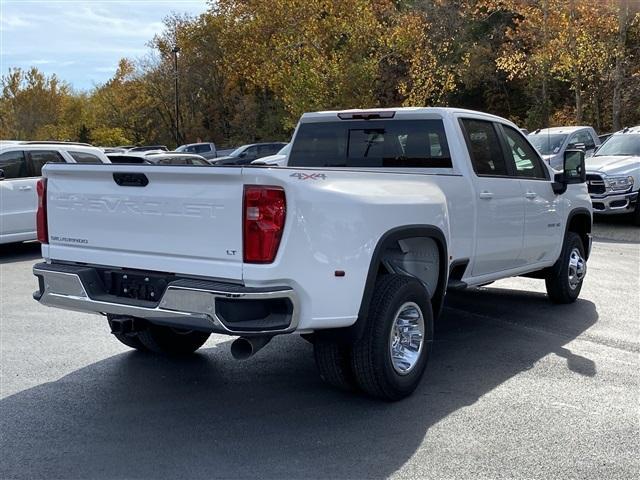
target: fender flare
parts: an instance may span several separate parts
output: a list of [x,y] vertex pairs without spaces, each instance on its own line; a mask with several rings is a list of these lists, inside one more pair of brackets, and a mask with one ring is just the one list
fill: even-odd
[[588,259],[590,254],[591,246],[591,234],[593,223],[592,212],[588,209],[584,207],[578,207],[571,210],[567,216],[563,241],[569,231],[569,227],[573,218],[579,215],[586,216],[589,220],[589,231],[587,232],[589,240],[588,245],[584,245],[585,249],[586,259]]
[[416,237],[427,237],[433,239],[438,246],[439,254],[439,264],[438,283],[431,301],[434,318],[438,316],[443,307],[449,270],[448,253],[446,238],[441,229],[433,225],[424,225],[419,224],[396,227],[386,232],[380,237],[374,250],[365,282],[365,286],[356,322],[352,326],[338,329],[322,330],[318,332],[323,336],[327,335],[333,338],[350,343],[357,341],[363,334],[369,311],[369,306],[374,292],[376,280],[378,275],[383,253],[387,247],[402,239]]

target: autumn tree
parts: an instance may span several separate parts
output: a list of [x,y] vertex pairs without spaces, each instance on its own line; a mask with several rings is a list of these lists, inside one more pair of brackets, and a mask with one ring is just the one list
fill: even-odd
[[[30,139],[87,140],[104,146],[134,143],[160,143],[172,146],[180,142],[213,141],[220,147],[265,140],[288,140],[300,115],[305,111],[348,108],[444,105],[471,108],[504,116],[521,125],[536,128],[554,124],[587,123],[605,131],[640,122],[640,3],[632,0],[320,0],[221,0],[211,3],[208,11],[196,17],[173,15],[165,19],[164,29],[149,42],[150,53],[142,58],[121,60],[112,78],[87,92],[77,92],[53,75],[48,77],[36,69],[10,69],[1,79],[0,134],[4,138]],[[173,47],[179,46],[178,64],[179,132],[175,137],[175,79]]]
[[43,136],[56,139],[72,134],[69,126],[59,121],[62,115],[65,105],[71,94],[70,86],[55,75],[47,76],[34,67],[25,71],[19,68],[10,69],[8,73],[2,76],[0,80],[2,95],[0,99],[0,135],[4,138],[22,139]]

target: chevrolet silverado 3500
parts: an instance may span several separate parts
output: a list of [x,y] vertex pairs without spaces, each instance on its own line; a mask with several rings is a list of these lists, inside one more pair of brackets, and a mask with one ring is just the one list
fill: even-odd
[[126,165],[46,165],[39,187],[38,233],[45,262],[33,266],[40,285],[34,297],[44,305],[106,316],[113,335],[123,343],[138,350],[170,354],[194,353],[212,332],[239,336],[230,349],[236,359],[251,356],[275,335],[297,333],[312,341],[320,377],[330,384],[394,401],[410,394],[420,381],[430,354],[435,320],[441,309],[447,289],[481,285],[506,277],[526,275],[545,280],[549,299],[560,304],[575,301],[582,287],[590,248],[592,212],[586,185],[583,151],[566,151],[562,174],[550,169],[515,125],[499,117],[467,110],[443,108],[403,108],[309,113],[302,116],[294,134],[287,167],[221,167]]

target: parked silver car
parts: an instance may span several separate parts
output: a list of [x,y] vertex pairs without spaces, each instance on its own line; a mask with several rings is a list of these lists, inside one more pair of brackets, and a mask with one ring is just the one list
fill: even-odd
[[212,159],[216,158],[217,154],[216,147],[214,143],[210,142],[205,142],[203,143],[196,143],[181,145],[175,150],[176,152],[197,154],[207,159]]
[[527,138],[540,153],[545,161],[549,163],[551,167],[557,170],[561,170],[565,150],[572,148],[577,148],[585,150],[585,157],[590,157],[601,143],[600,139],[594,129],[588,126],[568,126],[564,127],[555,127],[535,130],[534,132],[528,134]]

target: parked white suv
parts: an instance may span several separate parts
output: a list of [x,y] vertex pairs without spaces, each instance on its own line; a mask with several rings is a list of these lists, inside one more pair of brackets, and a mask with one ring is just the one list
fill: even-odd
[[627,128],[612,135],[602,145],[586,162],[588,189],[592,200],[594,213],[605,215],[634,214],[633,218],[636,225],[640,225],[640,203],[638,198],[640,189],[640,126]]
[[545,279],[549,297],[557,303],[573,303],[580,293],[590,249],[591,203],[585,183],[584,151],[565,151],[563,174],[547,166],[516,125],[502,118],[473,111],[443,108],[403,108],[303,114],[293,138],[287,167],[235,166],[202,169],[141,165],[81,166],[49,165],[44,168],[39,226],[44,262],[33,266],[40,285],[34,297],[44,305],[106,315],[115,338],[137,350],[180,355],[198,350],[212,332],[241,336],[230,347],[235,358],[248,358],[276,335],[299,332],[313,341],[317,366],[323,379],[334,386],[359,389],[381,399],[396,400],[414,391],[425,369],[432,344],[435,319],[440,312],[447,289],[481,285],[519,274]]
[[46,142],[29,142],[14,141],[0,143],[0,244],[32,240],[36,240],[36,210],[37,206],[36,183],[41,174],[42,167],[47,163],[110,163],[108,159],[100,149],[82,144]]

